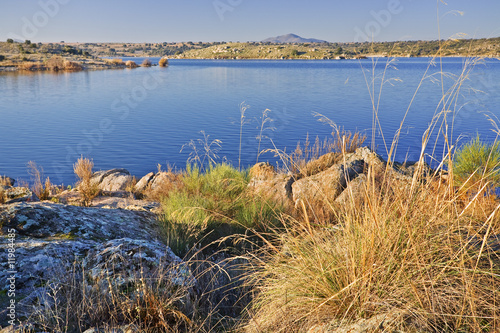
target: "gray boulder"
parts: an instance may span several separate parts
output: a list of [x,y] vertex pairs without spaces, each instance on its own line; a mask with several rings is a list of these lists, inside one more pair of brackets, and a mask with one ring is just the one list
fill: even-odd
[[150,172],[139,180],[134,187],[134,192],[139,193],[143,193],[147,188],[149,184],[152,180],[154,178],[155,174],[154,172]]
[[132,182],[133,181],[133,177],[128,170],[124,169],[113,169],[105,171],[99,171],[94,173],[91,180],[92,183],[97,185],[100,190],[107,191],[125,191]]

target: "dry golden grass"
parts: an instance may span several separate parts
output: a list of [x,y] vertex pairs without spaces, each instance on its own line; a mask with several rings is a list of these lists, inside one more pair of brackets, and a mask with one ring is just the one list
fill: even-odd
[[168,58],[166,57],[162,57],[159,61],[159,66],[162,67],[167,67],[168,65]]
[[50,181],[49,177],[45,178],[44,183],[42,183],[42,179],[44,178],[43,169],[42,167],[38,167],[34,161],[28,161],[28,172],[32,178],[33,184],[32,189],[35,194],[41,201],[50,199],[52,185]]
[[352,133],[343,129],[339,129],[336,125],[324,116],[321,120],[329,123],[335,129],[332,133],[332,138],[325,138],[322,142],[317,136],[312,146],[308,136],[303,145],[299,142],[295,150],[290,154],[281,154],[281,157],[284,162],[285,171],[301,176],[309,176],[324,170],[338,162],[342,153],[349,153],[353,152],[358,148],[362,146],[366,139],[366,135],[359,132]]
[[60,56],[53,56],[45,62],[45,67],[49,70],[55,71],[64,70],[64,62],[65,60]]
[[172,172],[171,170],[166,172],[162,172],[161,180],[155,183],[154,189],[151,185],[147,187],[143,194],[147,199],[160,202],[164,199],[169,197],[170,193],[180,190],[184,187],[183,178],[184,176],[181,174]]
[[82,65],[76,62],[72,61],[65,60],[63,64],[64,70],[71,71],[78,71],[83,70],[83,69]]
[[0,186],[0,204],[4,204],[6,201],[5,191],[3,187],[2,186],[1,184]]
[[[467,202],[459,202],[447,185],[440,187],[441,179],[427,179],[410,190],[394,186],[389,178],[383,179],[381,185],[370,175],[364,187],[364,204],[360,206],[349,200],[345,205],[332,208],[337,218],[337,224],[312,224],[307,213],[301,220],[289,219],[287,233],[277,235],[277,242],[269,247],[266,260],[257,260],[258,273],[253,281],[259,291],[247,330],[282,332],[307,330],[312,325],[331,322],[346,323],[397,310],[405,314],[398,325],[405,330],[412,326],[428,331],[498,331],[500,324],[500,258],[493,248],[500,247],[500,240],[494,241],[493,230],[498,230],[500,219],[496,214],[500,205],[497,199],[485,204],[476,198],[469,198]],[[476,206],[475,212],[464,207]]]
[[124,65],[127,63],[124,63],[122,59],[115,58],[113,59],[105,59],[104,58],[105,62],[115,65]]
[[43,67],[43,64],[39,62],[28,62],[29,61],[21,63],[17,67],[21,70],[26,70],[31,71],[38,70]]
[[90,206],[93,200],[99,193],[98,185],[91,181],[93,173],[92,169],[94,165],[92,160],[85,158],[81,157],[73,166],[74,172],[78,176],[79,180],[78,184],[77,184],[79,192],[81,193],[83,198],[82,203],[83,206]]
[[137,63],[133,62],[135,61],[129,60],[125,62],[125,66],[128,68],[136,68],[138,67]]

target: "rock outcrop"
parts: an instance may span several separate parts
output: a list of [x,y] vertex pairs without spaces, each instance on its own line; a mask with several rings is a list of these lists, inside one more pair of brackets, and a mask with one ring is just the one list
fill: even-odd
[[[326,154],[306,164],[299,173],[291,175],[279,174],[272,168],[264,163],[257,164],[250,171],[251,180],[248,188],[256,193],[272,199],[290,203],[298,207],[300,203],[323,202],[346,204],[348,200],[360,204],[364,195],[368,171],[376,180],[385,177],[390,177],[391,181],[398,187],[409,189],[412,183],[412,176],[417,166],[406,166],[398,165],[394,167],[388,167],[387,163],[377,154],[366,147],[361,147],[354,152],[343,155],[338,153]],[[429,166],[423,166],[425,172],[430,172]]]
[[100,190],[107,191],[125,191],[132,182],[133,181],[133,177],[128,170],[124,169],[113,169],[105,171],[98,171],[94,173],[92,177],[91,182],[97,185]]
[[89,208],[57,204],[45,201],[29,203],[25,202],[0,205],[0,222],[1,226],[0,251],[5,254],[12,253],[12,260],[4,260],[0,262],[0,279],[3,283],[0,299],[0,324],[6,326],[8,318],[6,310],[11,298],[7,296],[11,280],[16,293],[16,318],[29,318],[32,314],[54,306],[54,301],[48,295],[69,276],[84,278],[92,288],[102,288],[103,298],[111,285],[121,290],[133,292],[138,289],[133,285],[137,281],[163,279],[164,284],[183,287],[187,291],[195,287],[196,281],[187,266],[166,246],[161,241],[155,214],[147,211]]

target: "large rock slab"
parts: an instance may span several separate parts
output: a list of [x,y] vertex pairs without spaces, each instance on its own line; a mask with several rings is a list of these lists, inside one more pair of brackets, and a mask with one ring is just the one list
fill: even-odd
[[[175,290],[182,289],[185,293],[182,299],[184,303],[191,302],[197,282],[187,265],[160,241],[160,235],[157,228],[156,215],[150,212],[118,209],[99,209],[64,205],[48,202],[0,204],[0,222],[1,226],[0,251],[6,254],[12,254],[12,260],[0,260],[0,281],[4,282],[0,287],[0,325],[7,325],[7,306],[13,298],[7,297],[11,283],[15,288],[16,318],[27,318],[40,313],[53,313],[55,304],[54,292],[76,283],[76,290],[82,290],[83,286],[90,289],[81,292],[90,292],[109,298],[109,287],[116,288],[115,292],[131,299],[142,297],[139,286],[134,285],[144,281]],[[63,291],[57,302],[64,301]]]
[[125,191],[129,187],[133,180],[133,177],[128,170],[124,169],[111,169],[111,170],[95,172],[92,177],[91,182],[97,185],[100,190],[107,191]]
[[116,209],[110,210],[63,205],[47,202],[39,202],[35,203],[19,203],[0,206],[0,221],[3,233],[8,229],[15,229],[20,235],[38,238],[54,237],[60,235],[70,235],[74,237],[84,239],[107,240],[127,237],[133,234],[136,239],[146,239],[157,238],[157,226],[155,222],[156,216],[152,213],[144,211],[136,211]]

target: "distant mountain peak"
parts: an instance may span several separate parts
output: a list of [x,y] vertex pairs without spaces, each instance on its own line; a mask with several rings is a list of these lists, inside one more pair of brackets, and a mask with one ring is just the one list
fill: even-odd
[[268,38],[262,41],[263,42],[278,43],[326,43],[327,41],[315,39],[313,38],[304,38],[298,35],[290,33],[290,34],[283,35],[275,37]]

